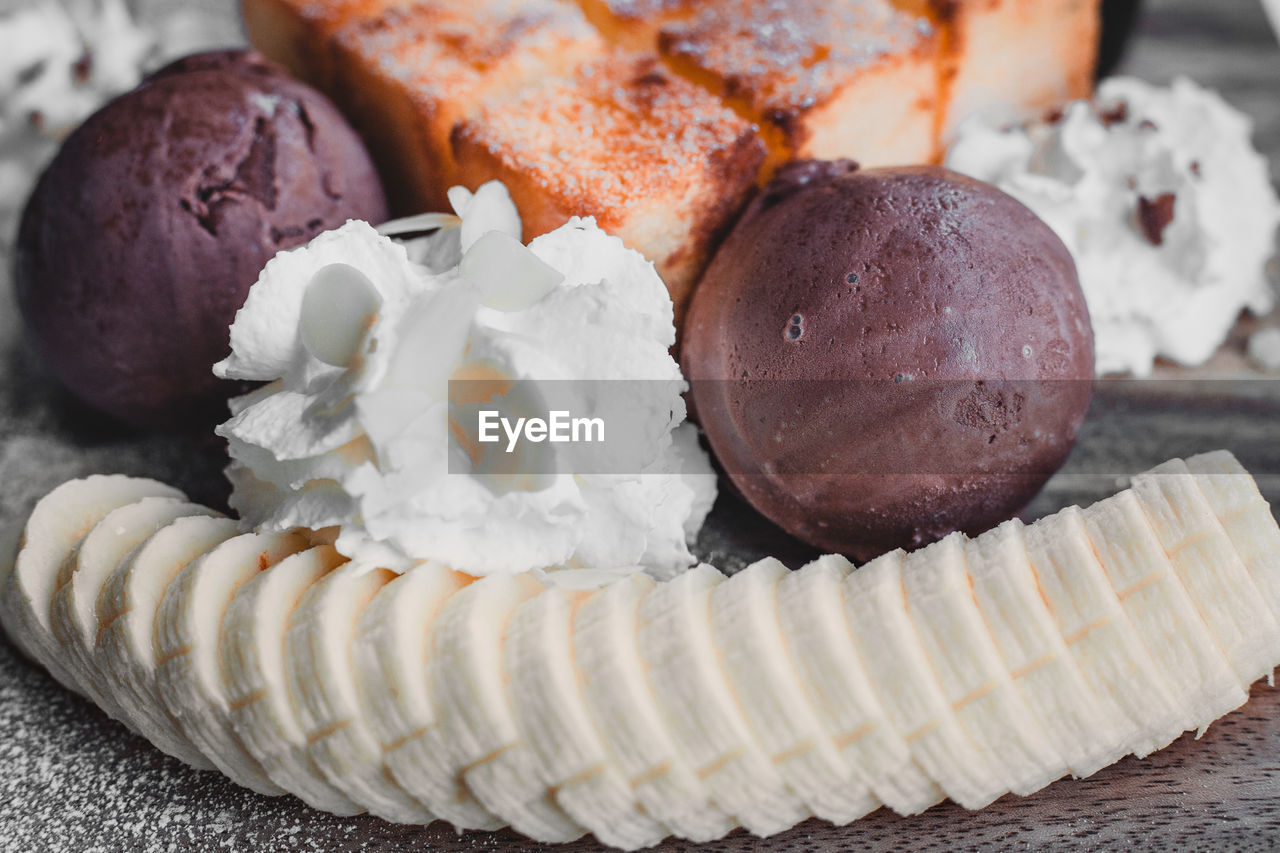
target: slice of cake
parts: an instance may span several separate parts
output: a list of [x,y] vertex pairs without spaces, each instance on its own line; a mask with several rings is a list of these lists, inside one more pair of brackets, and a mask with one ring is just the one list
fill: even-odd
[[949,145],[957,125],[975,114],[995,123],[1016,122],[1038,116],[1071,100],[1086,97],[1092,92],[1100,22],[1100,0],[898,0],[909,5],[923,6],[943,32],[947,47],[944,72],[949,78],[949,97],[940,117],[942,143]]
[[445,193],[450,185],[465,182],[457,171],[448,141],[453,127],[471,111],[529,86],[545,76],[569,74],[582,62],[602,55],[608,48],[575,5],[550,0],[485,0],[476,3],[451,0],[420,2],[386,7],[381,13],[344,24],[332,35],[335,75],[328,90],[366,140],[385,178],[393,209],[401,213],[449,209]]
[[652,55],[605,53],[570,76],[549,79],[486,101],[452,133],[453,153],[462,183],[471,187],[493,178],[505,181],[521,213],[527,237],[551,230],[572,215],[594,215],[601,226],[654,261],[676,304],[677,326],[693,285],[722,231],[726,229],[755,182],[766,151],[751,125],[699,87],[672,74]]
[[774,159],[852,157],[865,166],[927,162],[937,156],[936,121],[939,108],[939,37],[929,18],[898,9],[886,0],[722,0],[699,5],[695,16],[663,26],[658,36],[659,51],[677,72],[720,95],[726,102],[761,126]]

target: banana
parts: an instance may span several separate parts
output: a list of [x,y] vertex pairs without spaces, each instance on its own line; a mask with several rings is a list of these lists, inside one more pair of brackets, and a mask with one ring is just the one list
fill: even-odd
[[550,843],[575,840],[587,831],[560,808],[550,790],[538,777],[530,748],[521,738],[502,665],[504,641],[509,618],[518,605],[543,589],[531,575],[496,575],[480,579],[453,596],[440,613],[433,634],[428,669],[432,694],[436,698],[442,736],[470,791],[488,809],[534,840]]
[[957,534],[908,556],[894,551],[856,571],[841,557],[824,557],[793,573],[774,560],[760,561],[729,579],[705,564],[664,584],[633,574],[597,590],[545,587],[531,575],[472,578],[429,563],[400,576],[350,565],[334,548],[295,534],[235,534],[234,523],[170,494],[137,497],[135,480],[66,488],[34,511],[25,545],[3,583],[0,612],[9,631],[41,625],[30,603],[45,594],[49,604],[45,627],[61,644],[24,633],[25,642],[162,747],[199,767],[204,759],[267,794],[290,790],[317,808],[350,815],[368,808],[390,819],[494,828],[504,821],[539,840],[570,840],[589,830],[607,844],[630,849],[657,844],[669,833],[708,842],[741,825],[760,834],[779,831],[811,814],[846,822],[885,804],[905,813],[922,811],[944,795],[975,808],[1010,790],[1030,793],[1065,771],[1085,775],[1133,751],[1143,754],[1235,707],[1280,654],[1272,608],[1280,531],[1261,497],[1230,455],[1218,454],[1167,464],[1134,479],[1134,488],[1082,511],[1073,507],[1027,527],[1013,520],[973,540]]
[[[907,606],[902,574],[905,561],[903,552],[895,551],[874,560],[850,574],[844,583],[848,616],[860,656],[894,726],[907,742],[915,760],[950,798],[967,808],[981,808],[1007,792],[988,759],[975,748],[943,694]],[[927,566],[916,566],[914,570],[932,572]]]
[[286,791],[271,781],[256,760],[246,750],[231,728],[227,695],[222,683],[219,660],[219,638],[224,614],[237,589],[250,578],[307,547],[306,539],[294,533],[247,533],[227,540],[187,565],[171,583],[157,612],[152,638],[156,654],[156,686],[166,708],[178,722],[185,737],[225,775],[238,784],[265,795],[280,795]]
[[37,502],[22,531],[12,566],[6,565],[0,583],[0,622],[13,642],[30,658],[40,663],[65,687],[79,693],[87,692],[64,660],[59,641],[52,634],[50,612],[58,571],[65,557],[101,518],[113,509],[148,496],[183,497],[180,491],[153,480],[115,475],[96,475],[63,483]]
[[965,543],[966,565],[978,607],[1007,668],[1042,731],[1076,777],[1086,777],[1126,755],[1125,744],[1130,735],[1129,722],[1112,703],[1102,703],[1082,675],[1042,597],[1028,559],[1023,524],[1015,518]]
[[907,606],[943,693],[971,740],[1000,778],[1001,786],[1021,795],[1032,793],[1068,772],[1067,765],[1029,710],[998,651],[974,599],[966,567],[966,536],[956,533],[907,556],[902,573]]
[[670,834],[670,829],[647,814],[601,734],[587,704],[573,649],[573,621],[576,610],[591,594],[583,591],[551,588],[520,605],[511,619],[504,654],[504,666],[509,678],[512,699],[523,742],[531,748],[536,770],[543,783],[555,792],[556,801],[572,819],[588,829],[604,844],[625,850],[655,845]]
[[1082,510],[1087,535],[1110,583],[1178,704],[1188,710],[1190,724],[1202,733],[1209,723],[1243,704],[1249,698],[1179,580],[1135,495],[1128,489]]
[[1127,615],[1096,556],[1087,534],[1082,514],[1078,507],[1070,507],[1037,521],[1027,529],[1025,540],[1028,556],[1044,598],[1084,676],[1099,697],[1111,700],[1130,721],[1126,749],[1142,757],[1165,746],[1193,725],[1186,706],[1175,703],[1165,681]]
[[699,842],[718,839],[739,825],[720,805],[712,801],[689,756],[676,744],[654,690],[648,682],[638,644],[639,605],[658,587],[651,578],[637,573],[611,583],[581,603],[574,617],[573,649],[585,697],[596,726],[645,812],[683,838]]
[[307,590],[291,616],[287,632],[285,668],[292,705],[314,763],[333,786],[374,815],[395,823],[431,823],[435,818],[426,807],[399,787],[385,769],[381,746],[367,724],[359,702],[353,664],[352,646],[359,616],[376,594],[396,576],[384,569],[366,570],[350,563],[322,577]]
[[638,645],[651,686],[671,735],[705,784],[713,800],[750,831],[763,837],[780,831],[811,815],[799,798],[785,784],[744,717],[721,664],[721,650],[716,647],[711,622],[713,593],[724,580],[724,575],[704,564],[654,589],[640,605],[638,616]]
[[1276,652],[1280,647],[1280,625],[1261,592],[1187,466],[1177,458],[1133,478],[1132,487],[1184,587],[1244,686],[1271,674],[1276,662]]
[[809,700],[788,651],[778,613],[778,586],[790,571],[776,559],[762,560],[731,576],[713,590],[711,600],[712,629],[721,664],[750,729],[779,776],[809,812],[837,824],[846,824],[881,806],[862,781],[855,779],[850,763],[823,726]]
[[226,518],[200,514],[179,518],[152,534],[125,559],[103,583],[96,605],[98,633],[95,655],[101,669],[108,674],[107,684],[117,704],[129,712],[139,731],[163,751],[200,770],[214,769],[214,765],[187,740],[160,698],[155,683],[155,652],[152,642],[155,615],[169,583],[187,564],[237,533],[236,521]]
[[1240,558],[1273,614],[1280,620],[1280,533],[1268,503],[1264,500],[1253,479],[1230,452],[1224,450],[1200,455],[1187,460],[1186,465],[1222,526]]
[[473,579],[432,563],[414,568],[384,586],[359,618],[352,654],[357,692],[364,718],[378,741],[390,775],[404,791],[426,805],[430,812],[462,829],[496,829],[506,825],[476,801],[459,777],[461,766],[454,764],[440,727],[428,676],[431,632],[441,608]]
[[909,746],[890,722],[858,654],[846,613],[843,584],[853,567],[846,558],[829,554],[784,577],[778,585],[778,618],[787,648],[807,697],[829,737],[841,751],[854,776],[850,784],[829,790],[830,809],[852,813],[864,807],[870,812],[878,800],[902,815],[916,814],[941,801],[945,795],[912,759]]
[[65,666],[74,673],[89,696],[110,716],[137,730],[131,707],[118,704],[106,679],[106,673],[94,658],[99,631],[97,600],[104,583],[132,551],[156,531],[178,518],[207,512],[204,508],[173,496],[149,497],[117,507],[104,515],[66,555],[60,565],[50,608],[51,632],[61,645]]
[[224,616],[219,647],[220,668],[234,731],[250,754],[258,761],[272,782],[298,796],[310,806],[344,816],[360,814],[364,809],[331,785],[310,758],[304,734],[291,705],[286,675],[285,640],[288,620],[307,588],[346,561],[332,546],[317,546],[289,556],[239,587]]

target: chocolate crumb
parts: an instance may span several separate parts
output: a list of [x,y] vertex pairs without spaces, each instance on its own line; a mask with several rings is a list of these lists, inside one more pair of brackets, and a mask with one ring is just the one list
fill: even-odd
[[1056,107],[1046,112],[1043,119],[1046,124],[1054,125],[1060,123],[1065,117],[1065,111],[1060,107]]
[[1157,124],[1149,119],[1144,119],[1138,124],[1141,130],[1154,132],[1158,130]]
[[1164,231],[1174,218],[1175,198],[1174,193],[1168,192],[1159,195],[1153,200],[1142,196],[1138,198],[1137,220],[1142,232],[1153,245],[1158,246],[1163,245],[1163,235]]
[[1192,174],[1198,178],[1202,176],[1200,160],[1192,160],[1189,167]]
[[75,83],[79,85],[83,85],[88,82],[92,74],[93,66],[93,61],[92,54],[87,51],[71,65],[71,72]]
[[1117,123],[1123,122],[1127,120],[1129,115],[1129,107],[1127,101],[1119,101],[1115,105],[1099,114],[1098,118],[1104,126],[1109,127]]

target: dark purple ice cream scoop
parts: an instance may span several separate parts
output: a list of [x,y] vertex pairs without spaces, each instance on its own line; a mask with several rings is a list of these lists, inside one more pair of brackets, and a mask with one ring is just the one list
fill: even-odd
[[41,178],[23,214],[16,258],[16,295],[31,341],[54,373],[81,400],[126,422],[146,427],[206,422],[226,414],[222,403],[236,386],[214,378],[210,366],[228,353],[228,327],[267,260],[353,218],[379,222],[387,218],[384,193],[362,141],[329,100],[253,53],[227,51],[187,57],[150,76],[139,88],[112,101],[75,130]]
[[921,546],[955,530],[979,533],[1019,510],[1068,456],[1089,405],[1093,367],[1092,329],[1071,256],[1061,240],[1025,206],[994,187],[937,167],[858,170],[851,163],[791,163],[761,192],[720,248],[695,292],[684,331],[682,363],[702,426],[723,469],[750,503],[795,536],[821,548],[865,560],[894,548]]

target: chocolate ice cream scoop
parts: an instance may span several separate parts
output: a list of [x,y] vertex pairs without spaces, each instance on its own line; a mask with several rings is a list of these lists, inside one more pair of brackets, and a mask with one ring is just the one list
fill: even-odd
[[897,547],[917,547],[957,529],[975,534],[1007,518],[1026,503],[1067,457],[1089,405],[1093,372],[1092,331],[1071,256],[1055,234],[1025,206],[991,186],[933,166],[859,171],[851,162],[807,162],[787,166],[756,198],[718,252],[694,295],[683,340],[682,368],[691,382],[695,410],[721,466],[751,504],[794,535],[818,547],[866,559]]
[[366,150],[353,129],[327,99],[253,53],[225,51],[184,58],[151,76],[137,89],[109,103],[70,136],[37,185],[20,225],[16,272],[18,301],[32,342],[59,379],[84,402],[126,421],[146,427],[217,418],[233,385],[212,377],[211,366],[228,353],[228,327],[262,267],[274,255],[354,218],[379,222],[387,217],[384,194]]

